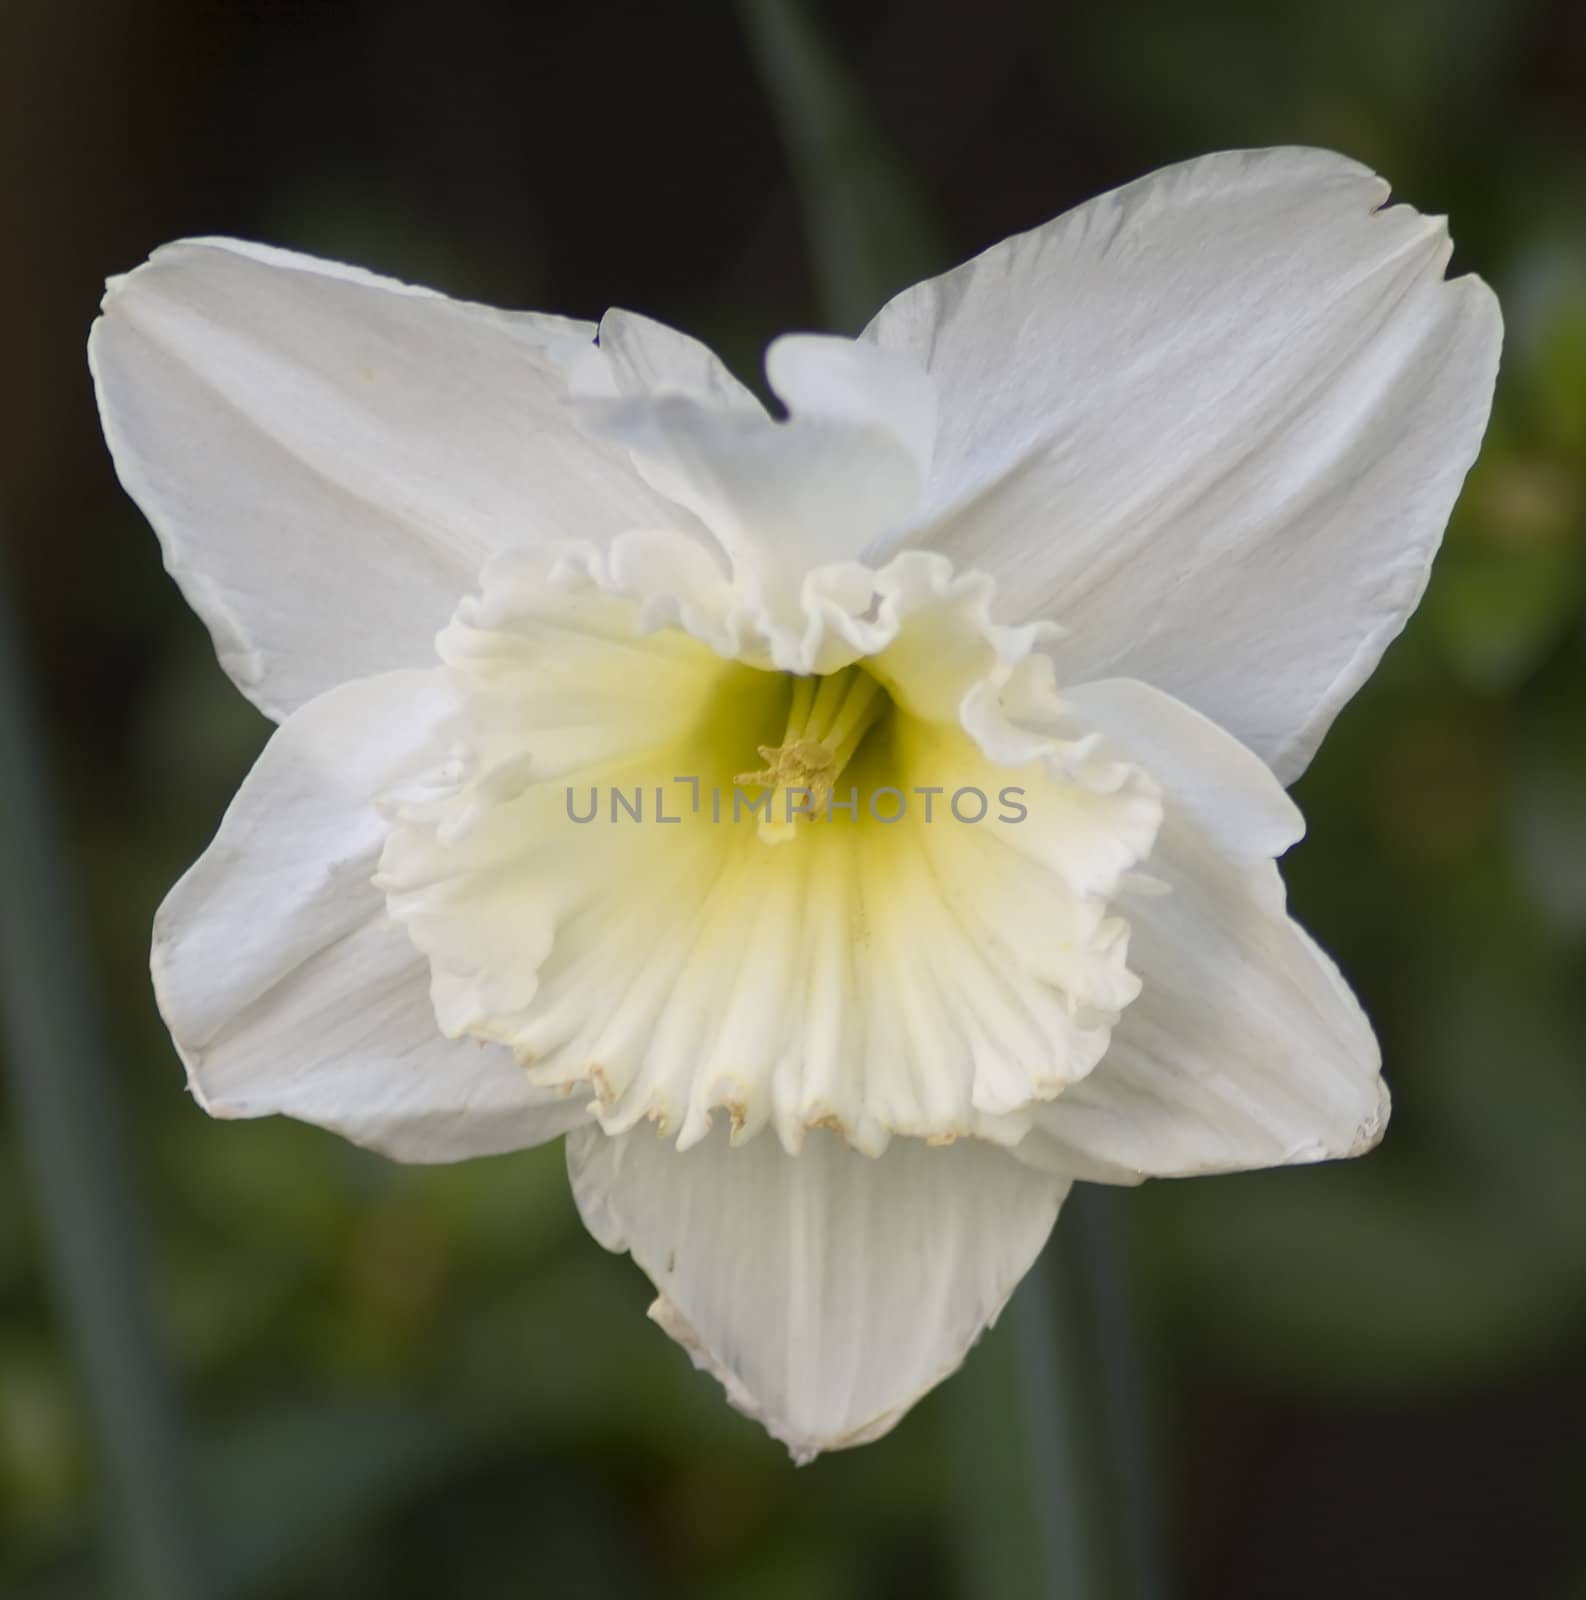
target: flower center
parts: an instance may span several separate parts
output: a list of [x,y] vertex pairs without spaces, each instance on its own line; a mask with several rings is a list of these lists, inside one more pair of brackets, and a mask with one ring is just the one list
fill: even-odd
[[615,1135],[648,1118],[686,1149],[725,1114],[738,1142],[770,1130],[793,1153],[810,1127],[838,1128],[856,1148],[878,1155],[891,1137],[1021,1139],[1034,1111],[1093,1070],[1140,982],[1127,968],[1128,923],[1113,904],[1153,845],[1163,812],[1155,783],[1115,755],[1066,708],[1032,632],[991,623],[989,584],[913,551],[874,572],[834,571],[810,578],[826,631],[797,656],[766,649],[685,548],[673,551],[681,595],[621,587],[655,582],[653,542],[604,557],[580,549],[528,549],[496,563],[438,641],[455,708],[427,768],[380,798],[388,830],[375,883],[431,967],[430,995],[443,1033],[509,1045],[539,1088],[588,1089],[601,1126]]
[[785,730],[780,744],[756,746],[765,768],[735,775],[734,785],[771,789],[770,805],[758,829],[761,840],[771,844],[793,839],[797,817],[819,814],[830,801],[835,784],[891,702],[879,682],[861,666],[853,665],[825,676],[795,676]]

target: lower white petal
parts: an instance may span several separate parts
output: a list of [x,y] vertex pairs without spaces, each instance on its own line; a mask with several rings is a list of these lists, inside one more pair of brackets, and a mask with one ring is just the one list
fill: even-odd
[[201,1105],[217,1116],[244,1117],[282,1113],[323,1126],[405,1161],[451,1160],[537,1144],[584,1120],[583,1097],[534,1089],[506,1049],[443,1038],[430,1005],[427,966],[371,882],[386,827],[372,800],[434,755],[437,736],[453,706],[438,673],[404,672],[354,682],[307,703],[277,730],[229,809],[213,844],[168,896],[156,919],[152,963],[157,997]]
[[644,1128],[615,1138],[588,1127],[567,1140],[574,1193],[587,1226],[608,1249],[627,1249],[660,1291],[650,1314],[724,1385],[733,1404],[761,1422],[799,1458],[877,1438],[931,1387],[955,1370],[980,1332],[995,1318],[1050,1233],[1069,1183],[972,1140],[942,1150],[900,1140],[877,1160],[859,1154],[831,1134],[814,1134],[795,1158],[767,1139],[733,1150],[720,1133],[682,1153]]
[[1130,959],[1142,989],[1114,1029],[1107,1056],[1091,1075],[1033,1113],[1035,1129],[1020,1149],[1024,1157],[1076,1177],[1115,1181],[1263,1167],[1360,1154],[1380,1139],[1390,1111],[1377,1042],[1358,1003],[1332,962],[1287,912],[1284,885],[1272,857],[1298,836],[1298,813],[1264,763],[1198,714],[1142,684],[1118,682],[1085,686],[1070,697],[1121,752],[1149,757],[1165,792],[1165,820],[1146,868],[1158,892],[1125,893],[1120,904],[1132,927]]

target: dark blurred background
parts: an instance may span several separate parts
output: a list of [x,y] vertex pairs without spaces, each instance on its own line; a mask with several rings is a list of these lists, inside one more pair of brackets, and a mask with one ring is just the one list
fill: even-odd
[[[8,0],[0,16],[0,502],[14,678],[31,702],[38,748],[6,771],[12,900],[12,957],[56,947],[24,994],[45,1007],[41,1034],[12,1018],[0,1116],[0,1589],[24,1597],[135,1594],[125,1523],[170,1522],[168,1598],[376,1595],[1007,1596],[1041,1592],[1016,1555],[1029,1518],[1110,1517],[1136,1547],[1087,1597],[1586,1597],[1586,10],[1577,0],[1117,0],[1073,5],[935,0],[805,7],[829,54],[772,5]],[[1381,1033],[1397,1111],[1386,1145],[1364,1162],[1123,1191],[1064,1218],[1057,1250],[1110,1250],[1100,1331],[1053,1357],[1083,1391],[1092,1360],[1131,1436],[1125,1471],[1052,1477],[1013,1448],[1031,1388],[1005,1324],[887,1440],[798,1470],[645,1320],[646,1284],[577,1226],[556,1149],[436,1171],[397,1168],[302,1125],[209,1123],[190,1101],[149,995],[147,929],[161,894],[202,847],[268,729],[224,680],[101,447],[82,351],[102,280],[175,235],[227,232],[339,257],[487,301],[594,317],[617,302],[699,334],[752,376],[765,340],[784,328],[858,324],[876,296],[1153,167],[1214,148],[1287,142],[1330,145],[1379,168],[1418,209],[1451,215],[1458,270],[1479,270],[1500,292],[1509,333],[1493,424],[1421,611],[1299,786],[1311,833],[1287,866],[1296,908],[1353,978]],[[27,789],[46,781],[59,861],[27,831]]]

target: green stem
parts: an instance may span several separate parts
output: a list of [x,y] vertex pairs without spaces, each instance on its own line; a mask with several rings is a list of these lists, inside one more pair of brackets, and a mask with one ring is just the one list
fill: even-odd
[[1043,1580],[1037,1592],[1054,1600],[1089,1600],[1107,1593],[1100,1583],[1098,1539],[1093,1521],[1098,1510],[1095,1451],[1091,1447],[1083,1353],[1073,1335],[1077,1318],[1072,1281],[1054,1236],[1009,1308],[1019,1378],[1018,1415],[1029,1473],[1027,1514],[1033,1517],[1039,1533]]
[[1072,1191],[1068,1204],[1077,1258],[1077,1292],[1086,1317],[1082,1343],[1093,1353],[1099,1429],[1107,1448],[1103,1517],[1112,1536],[1109,1553],[1117,1593],[1133,1600],[1164,1600],[1169,1592],[1149,1406],[1136,1322],[1130,1303],[1128,1280],[1118,1240],[1118,1192],[1081,1184]]
[[762,85],[787,151],[802,207],[805,234],[822,309],[830,328],[855,334],[885,300],[924,272],[944,266],[940,231],[906,167],[879,129],[857,84],[804,5],[795,0],[740,0],[740,13]]
[[1123,1272],[1111,1235],[1114,1194],[1082,1185],[1072,1193],[1053,1238],[1014,1296],[1003,1318],[945,1390],[944,1401],[958,1502],[959,1545],[967,1595],[974,1600],[1163,1600],[1168,1593],[1158,1535],[1144,1399]]
[[132,1192],[115,1114],[115,1095],[68,905],[68,894],[22,680],[22,669],[6,594],[0,585],[0,884],[0,1011],[21,1137],[57,1294],[98,1437],[108,1513],[110,1571],[104,1592],[137,1600],[194,1600],[209,1594],[194,1538],[201,1525],[189,1493],[184,1454],[153,1329]]

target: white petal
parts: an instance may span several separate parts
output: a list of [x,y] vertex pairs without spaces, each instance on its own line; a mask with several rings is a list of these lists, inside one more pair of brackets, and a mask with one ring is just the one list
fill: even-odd
[[1113,745],[1144,766],[1172,797],[1172,807],[1184,815],[1221,850],[1238,859],[1270,859],[1281,855],[1304,835],[1304,817],[1258,756],[1209,719],[1164,692],[1134,680],[1113,679],[1064,688],[1062,698],[1084,724],[1105,735]]
[[1297,814],[1269,768],[1206,720],[1141,684],[1092,684],[1068,697],[1114,746],[1145,765],[1165,786],[1165,821],[1146,869],[1168,892],[1125,896],[1117,904],[1131,924],[1130,962],[1142,989],[1113,1030],[1109,1051],[1090,1076],[1034,1112],[1036,1126],[1020,1153],[1070,1176],[1116,1181],[1272,1166],[1360,1154],[1381,1138],[1390,1108],[1376,1040],[1361,1009],[1333,963],[1286,913],[1284,886],[1271,856],[1297,837]]
[[449,1160],[535,1145],[585,1120],[578,1099],[532,1089],[506,1049],[443,1039],[429,999],[427,966],[370,883],[385,827],[370,797],[408,774],[451,706],[438,674],[404,672],[348,684],[310,702],[279,728],[231,805],[212,846],[169,894],[156,920],[152,962],[157,996],[199,1102],[218,1117],[245,1117],[281,1113],[318,1124],[405,1161]]
[[801,334],[780,336],[768,348],[765,361],[767,377],[774,391],[793,414],[886,428],[898,437],[915,461],[922,484],[930,473],[936,426],[936,386],[924,369],[909,357],[856,340],[827,335]]
[[853,562],[908,522],[918,505],[930,460],[934,423],[934,385],[915,362],[850,341],[817,335],[778,339],[767,354],[768,374],[791,411],[786,421],[775,421],[762,410],[677,388],[608,398],[624,377],[623,358],[613,355],[605,370],[587,358],[579,364],[579,384],[589,425],[628,447],[645,482],[706,525],[730,560],[743,601],[767,612],[767,627],[791,640],[803,632],[806,577],[821,566]]
[[715,408],[764,416],[760,402],[705,344],[662,323],[633,312],[612,307],[601,318],[597,341],[581,354],[570,376],[574,394],[595,398],[614,398],[671,393],[690,395]]
[[681,1154],[643,1127],[616,1138],[588,1128],[569,1136],[568,1152],[574,1192],[587,1226],[608,1249],[628,1249],[660,1292],[650,1314],[725,1386],[732,1403],[760,1421],[800,1459],[881,1436],[930,1388],[956,1369],[976,1337],[997,1315],[1050,1232],[1069,1184],[975,1141],[939,1148],[898,1140],[879,1160],[860,1155],[829,1134],[813,1135],[796,1158],[765,1138],[733,1150],[720,1134]]
[[1502,331],[1496,300],[1477,278],[1443,279],[1450,246],[1443,222],[1385,202],[1388,186],[1362,166],[1320,150],[1282,149],[1211,156],[1152,175],[994,248],[954,272],[905,292],[884,308],[865,336],[918,359],[938,382],[939,418],[929,512],[917,537],[955,560],[1001,575],[1027,615],[1050,616],[1072,631],[1060,664],[1065,681],[1121,674],[1154,682],[1224,725],[1292,781],[1419,599],[1449,511],[1485,429]]
[[618,449],[582,434],[565,402],[565,367],[594,336],[592,326],[547,316],[499,312],[287,252],[214,239],[169,245],[134,272],[111,282],[88,348],[105,430],[121,480],[160,534],[168,566],[214,635],[223,665],[258,706],[277,718],[337,681],[431,660],[431,641],[489,554],[515,542],[552,537],[599,538],[655,520],[657,504]]

